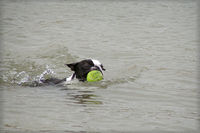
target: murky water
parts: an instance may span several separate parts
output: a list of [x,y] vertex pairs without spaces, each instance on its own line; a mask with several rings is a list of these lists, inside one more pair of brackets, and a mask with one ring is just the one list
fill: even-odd
[[[23,131],[28,132],[32,131],[43,132],[55,131],[94,132],[104,132],[153,131],[197,131],[199,128],[200,114],[198,109],[199,91],[199,61],[198,56],[199,48],[197,14],[197,1],[128,1],[124,2],[116,1],[104,1],[100,2],[94,1],[73,1],[27,2],[19,1],[15,2],[7,1],[1,1],[0,5],[1,13],[1,24],[0,28],[1,42],[1,76],[0,80],[1,86],[1,109],[2,113],[1,118],[2,122],[1,126],[4,131]],[[70,76],[71,72],[64,64],[82,60],[87,58],[92,58],[100,60],[104,65],[107,70],[103,81],[95,83],[82,83],[75,81],[70,84],[62,86],[52,86],[32,87],[24,86],[28,83],[39,79],[42,74],[61,78]]]

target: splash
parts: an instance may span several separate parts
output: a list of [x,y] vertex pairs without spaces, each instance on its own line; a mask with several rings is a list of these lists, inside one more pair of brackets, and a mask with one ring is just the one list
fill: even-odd
[[20,85],[25,83],[29,81],[30,79],[30,77],[27,72],[23,71],[19,73],[18,73],[14,79],[13,83],[16,83]]
[[38,76],[35,76],[37,77],[33,80],[38,82],[41,83],[43,83],[40,81],[45,80],[51,78],[54,74],[55,76],[55,72],[51,69],[50,68],[47,64],[46,67],[46,69],[43,73]]
[[24,86],[38,86],[42,83],[41,80],[43,80],[53,77],[56,73],[52,70],[54,69],[51,69],[49,65],[46,65],[45,69],[42,73],[35,75],[33,75],[33,73],[29,71],[24,71],[26,70],[19,72],[14,71],[12,72],[8,72],[2,75],[2,83],[10,84],[15,85],[13,84]]
[[71,72],[67,70],[65,66],[63,65],[69,62],[75,62],[78,57],[73,55],[69,52],[67,47],[59,44],[55,44],[57,45],[52,44],[48,49],[45,47],[38,47],[41,48],[37,50],[37,54],[35,53],[31,55],[30,56],[28,52],[24,53],[22,51],[18,52],[14,52],[10,50],[1,51],[2,57],[0,61],[0,84],[3,85],[23,85],[28,83],[35,82],[41,83],[41,80],[47,79],[51,77],[56,75],[56,77],[68,77],[64,74],[70,74]]

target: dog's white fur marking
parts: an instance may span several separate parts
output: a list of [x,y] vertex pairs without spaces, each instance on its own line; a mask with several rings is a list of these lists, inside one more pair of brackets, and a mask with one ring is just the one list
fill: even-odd
[[97,60],[93,59],[91,59],[95,66],[98,66],[101,71],[102,73],[103,71],[101,67],[102,64]]
[[74,72],[70,77],[66,78],[66,81],[70,81],[74,79],[75,77],[74,73],[75,74]]

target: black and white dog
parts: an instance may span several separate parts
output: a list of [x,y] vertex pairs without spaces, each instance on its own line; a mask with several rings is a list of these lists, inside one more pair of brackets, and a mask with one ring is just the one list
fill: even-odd
[[79,62],[68,64],[64,64],[67,66],[73,71],[75,72],[70,76],[70,77],[62,79],[52,78],[44,80],[41,80],[42,83],[53,84],[57,84],[62,83],[66,81],[71,81],[76,78],[80,81],[86,81],[87,77],[87,75],[90,71],[95,70],[97,70],[101,72],[103,76],[103,71],[107,70],[103,67],[103,66],[98,60],[90,59],[85,59],[87,60],[83,60]]

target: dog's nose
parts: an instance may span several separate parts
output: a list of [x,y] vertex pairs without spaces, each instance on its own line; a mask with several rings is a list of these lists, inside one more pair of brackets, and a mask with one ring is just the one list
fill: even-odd
[[104,65],[100,65],[100,66],[102,69],[102,70],[106,71],[106,69],[102,66]]

